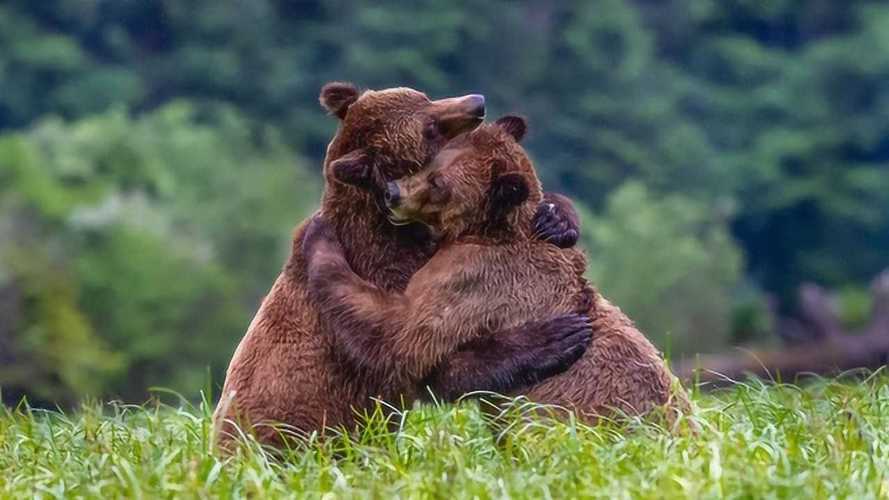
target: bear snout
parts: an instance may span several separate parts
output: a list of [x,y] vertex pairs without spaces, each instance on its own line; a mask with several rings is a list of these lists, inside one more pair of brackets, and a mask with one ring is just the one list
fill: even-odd
[[401,199],[400,190],[397,183],[393,181],[389,181],[386,185],[383,195],[386,206],[391,209],[396,208],[400,203]]

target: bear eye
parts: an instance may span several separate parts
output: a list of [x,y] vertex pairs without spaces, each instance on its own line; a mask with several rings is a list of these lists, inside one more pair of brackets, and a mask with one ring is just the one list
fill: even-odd
[[438,138],[442,135],[437,123],[434,121],[429,121],[425,126],[423,132],[424,138],[428,140],[433,140]]

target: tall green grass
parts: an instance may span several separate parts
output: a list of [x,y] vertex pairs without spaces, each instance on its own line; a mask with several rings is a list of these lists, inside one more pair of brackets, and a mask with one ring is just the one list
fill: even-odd
[[394,417],[398,426],[387,425],[381,413],[370,416],[362,431],[321,441],[316,439],[276,456],[252,443],[227,459],[212,453],[210,406],[147,404],[142,406],[89,402],[73,413],[20,408],[0,410],[0,496],[12,498],[50,497],[137,498],[183,497],[440,498],[719,498],[889,498],[889,376],[874,375],[866,379],[816,380],[802,387],[752,382],[710,394],[693,393],[700,433],[675,435],[642,420],[592,426],[523,417],[521,404],[506,419],[508,426],[492,432],[475,404],[423,406]]

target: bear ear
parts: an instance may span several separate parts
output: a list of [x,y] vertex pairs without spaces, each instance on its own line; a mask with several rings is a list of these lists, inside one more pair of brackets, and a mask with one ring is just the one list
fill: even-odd
[[359,97],[359,89],[353,84],[345,82],[330,82],[323,86],[320,93],[319,100],[323,108],[330,114],[335,115],[342,120],[344,119],[350,105],[354,103]]
[[527,120],[523,117],[516,115],[506,115],[495,121],[495,124],[507,132],[519,143],[524,137],[527,131]]
[[491,189],[490,198],[493,208],[500,213],[504,213],[513,208],[519,205],[528,199],[530,192],[528,184],[524,177],[517,173],[510,173],[497,176],[494,180]]
[[366,187],[371,185],[372,177],[371,165],[368,156],[363,149],[356,149],[331,162],[329,166],[331,170],[333,178],[339,182],[350,185],[361,187]]

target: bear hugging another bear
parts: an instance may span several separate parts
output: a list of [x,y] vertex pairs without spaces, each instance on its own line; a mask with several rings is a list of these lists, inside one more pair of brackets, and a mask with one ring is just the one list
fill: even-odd
[[[544,195],[530,160],[519,143],[526,129],[523,118],[509,116],[458,137],[445,146],[428,167],[416,174],[376,187],[386,193],[385,200],[393,222],[419,221],[430,227],[441,239],[439,251],[413,275],[405,291],[386,291],[372,285],[352,271],[335,236],[323,217],[317,217],[308,229],[303,248],[306,255],[310,294],[320,306],[322,319],[335,331],[349,332],[339,340],[356,357],[367,351],[377,351],[379,357],[396,357],[398,366],[414,375],[418,384],[427,373],[429,382],[448,369],[449,344],[442,347],[442,341],[457,338],[462,346],[485,342],[488,332],[513,328],[540,317],[556,314],[584,313],[593,319],[593,338],[584,356],[565,372],[516,391],[534,401],[572,410],[587,423],[616,412],[637,415],[664,406],[670,421],[689,407],[684,393],[675,384],[659,353],[623,314],[594,291],[584,277],[586,261],[582,252],[574,248],[561,249],[536,239],[530,224]],[[348,174],[343,180],[374,188],[372,181]]]
[[[295,230],[292,253],[233,356],[214,418],[223,444],[236,433],[235,424],[252,431],[261,443],[281,444],[280,422],[301,433],[354,425],[356,412],[371,406],[375,397],[392,402],[414,400],[430,391],[449,400],[471,391],[522,392],[539,402],[563,404],[592,419],[616,410],[638,415],[658,406],[684,411],[688,404],[657,352],[624,314],[594,291],[583,278],[585,259],[573,246],[577,239],[577,218],[568,199],[542,193],[531,163],[518,143],[526,128],[523,120],[511,117],[477,129],[484,115],[484,99],[476,95],[431,101],[422,93],[405,88],[360,92],[350,84],[332,83],[322,89],[321,104],[342,122],[328,149],[323,168],[326,184],[319,215]],[[524,283],[519,289],[503,283]]]
[[[260,442],[276,445],[283,439],[280,423],[300,434],[355,425],[356,414],[373,406],[375,398],[391,401],[411,400],[426,392],[407,384],[400,370],[390,370],[389,359],[372,357],[368,352],[362,360],[346,355],[337,340],[342,332],[334,332],[320,319],[318,308],[308,296],[306,266],[302,250],[306,222],[295,230],[291,254],[233,354],[214,416],[215,435],[223,446],[242,431],[253,433]],[[481,124],[484,114],[484,99],[477,95],[431,101],[422,93],[405,88],[360,92],[350,84],[332,83],[322,88],[321,104],[342,122],[328,148],[324,164],[325,187],[320,211],[331,226],[353,271],[381,290],[402,291],[410,278],[435,252],[438,245],[422,225],[391,225],[378,192],[334,181],[334,171],[347,171],[359,162],[377,182],[388,182],[412,173],[429,163],[448,141]],[[589,319],[572,314],[540,318],[519,327],[497,332],[482,346],[454,346],[449,370],[437,377],[436,394],[456,394],[472,390],[507,392],[559,372],[578,359],[588,342]],[[577,237],[576,216],[567,200],[557,197],[542,204],[538,220],[542,237],[557,245],[573,245]]]

